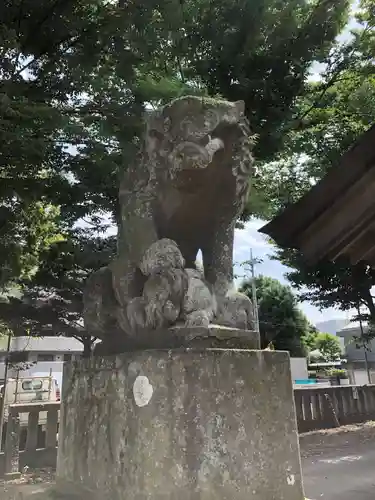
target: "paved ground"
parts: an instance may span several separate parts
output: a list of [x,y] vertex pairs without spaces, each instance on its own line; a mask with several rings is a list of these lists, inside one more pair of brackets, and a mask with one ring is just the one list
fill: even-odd
[[44,470],[40,470],[23,474],[20,480],[4,482],[0,480],[0,500],[41,500],[49,498],[49,495],[45,495],[45,492],[49,490],[50,486],[53,482],[54,478],[54,472],[48,469]]
[[[312,500],[375,500],[375,422],[363,425],[346,427],[334,430],[305,434],[300,438],[302,463],[306,497]],[[53,472],[47,470],[25,474],[20,481],[5,484],[0,482],[0,500],[44,500],[51,499],[50,495],[43,494],[53,480]]]
[[373,423],[362,426],[343,428],[339,431],[330,431],[322,433],[313,433],[301,437],[301,451],[305,490],[306,497],[313,500],[375,500],[375,427]]

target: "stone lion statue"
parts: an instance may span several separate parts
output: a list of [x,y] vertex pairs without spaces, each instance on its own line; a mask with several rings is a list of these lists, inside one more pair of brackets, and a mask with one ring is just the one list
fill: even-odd
[[[244,103],[189,96],[177,99],[147,116],[144,144],[135,162],[126,169],[121,182],[119,193],[121,217],[118,233],[118,251],[116,259],[104,270],[89,278],[84,296],[84,314],[86,329],[96,331],[96,336],[104,338],[109,334],[105,323],[113,329],[113,321],[117,324],[117,335],[132,336],[140,327],[155,331],[183,321],[188,325],[213,323],[252,329],[252,303],[246,296],[233,291],[233,244],[235,224],[246,202],[253,165],[251,152],[253,140],[244,111]],[[204,277],[197,271],[194,266],[199,249],[203,257]],[[105,292],[106,298],[99,296]]]

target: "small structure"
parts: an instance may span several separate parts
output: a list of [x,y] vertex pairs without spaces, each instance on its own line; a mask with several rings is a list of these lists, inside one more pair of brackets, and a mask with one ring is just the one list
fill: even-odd
[[343,155],[339,164],[331,168],[323,179],[319,182],[297,202],[286,209],[260,230],[274,239],[276,243],[282,247],[299,249],[304,255],[307,262],[313,264],[324,258],[334,260],[342,256],[349,258],[353,264],[363,261],[368,262],[371,266],[375,266],[375,124]]
[[[362,332],[360,322],[352,322],[337,332],[338,338],[342,339],[345,347],[345,356],[348,362],[348,368],[352,376],[354,383],[358,385],[369,384],[369,373],[371,379],[375,381],[375,339],[370,339],[366,347],[361,340]],[[368,333],[368,326],[365,322],[362,327],[364,333]]]
[[[57,380],[60,388],[62,384],[62,377],[64,362],[81,358],[83,348],[83,344],[74,338],[60,337],[54,337],[12,337],[10,345],[10,353],[17,353],[20,362],[24,364],[28,368],[21,371],[20,376],[35,376],[48,375],[52,372],[53,377]],[[5,372],[8,338],[5,336],[0,339],[0,385],[3,383]],[[8,377],[17,377],[17,370],[11,367],[8,372]]]

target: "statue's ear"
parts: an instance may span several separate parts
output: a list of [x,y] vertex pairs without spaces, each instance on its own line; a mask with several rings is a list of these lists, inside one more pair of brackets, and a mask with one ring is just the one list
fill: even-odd
[[244,114],[245,110],[245,102],[243,100],[239,100],[234,103],[237,111],[240,115]]

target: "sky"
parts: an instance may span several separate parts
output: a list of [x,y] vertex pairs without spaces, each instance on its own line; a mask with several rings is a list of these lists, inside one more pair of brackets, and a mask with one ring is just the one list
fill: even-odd
[[[262,259],[261,263],[255,265],[255,274],[268,276],[277,279],[284,284],[289,284],[284,275],[289,269],[277,261],[271,260],[270,257],[274,252],[274,248],[271,244],[267,242],[266,236],[258,232],[258,229],[263,226],[267,222],[258,219],[254,219],[245,224],[245,228],[241,230],[237,229],[235,233],[234,248],[235,275],[242,276],[245,274],[244,268],[238,264],[250,259],[250,250],[252,248],[253,258]],[[307,302],[302,302],[300,306],[303,311],[311,323],[315,324],[322,321],[341,318],[348,319],[348,314],[333,308],[321,310]]]

